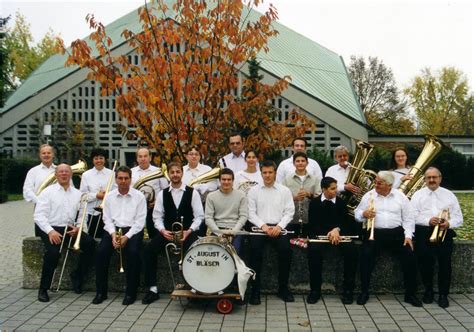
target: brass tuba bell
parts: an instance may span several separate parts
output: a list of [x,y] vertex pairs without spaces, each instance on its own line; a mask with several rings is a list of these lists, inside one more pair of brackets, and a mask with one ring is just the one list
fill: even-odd
[[188,185],[188,186],[192,187],[197,184],[200,184],[207,183],[219,178],[219,176],[221,169],[219,165],[211,170],[197,177],[191,181]]
[[147,182],[164,177],[168,179],[167,168],[166,164],[162,164],[162,167],[157,169],[149,174],[142,177],[137,180],[133,186],[133,188],[138,190],[142,192],[145,196],[148,204],[155,201],[155,190],[151,186],[147,184]]
[[[85,172],[88,168],[86,161],[85,161],[81,159],[76,163],[77,164],[71,165],[72,175],[80,175]],[[57,179],[56,178],[55,172],[53,172],[45,179],[38,189],[37,193],[36,194],[37,196],[46,188],[50,185],[56,183]]]

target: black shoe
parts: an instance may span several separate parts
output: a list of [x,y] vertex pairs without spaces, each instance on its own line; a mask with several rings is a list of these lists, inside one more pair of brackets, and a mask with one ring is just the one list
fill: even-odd
[[246,304],[247,303],[247,299],[241,300],[243,299],[237,299],[239,300],[235,300],[234,303],[237,305],[242,306]]
[[136,296],[126,295],[125,296],[122,302],[123,305],[130,305],[134,303],[136,299]]
[[360,305],[364,305],[368,302],[369,298],[369,294],[366,292],[361,292],[357,299],[357,304]]
[[78,273],[72,272],[70,275],[72,285],[73,289],[76,294],[81,294],[82,292],[82,288],[81,281],[77,274]]
[[39,289],[38,294],[38,300],[41,302],[49,302],[49,300],[50,300],[46,289]]
[[449,301],[447,295],[439,295],[438,302],[439,307],[444,308],[450,307],[449,306]]
[[92,299],[92,304],[99,304],[108,299],[107,295],[101,293],[97,293],[93,300]]
[[423,306],[421,301],[414,295],[405,295],[404,301],[411,304],[415,307],[421,307]]
[[149,290],[146,294],[142,300],[142,304],[150,304],[159,299],[160,298],[159,294]]
[[258,291],[254,291],[256,292],[252,292],[250,297],[249,300],[249,304],[254,305],[260,305],[261,303],[260,296],[260,292]]
[[293,302],[295,301],[293,296],[291,292],[286,288],[281,288],[277,295],[280,298],[285,302]]
[[309,304],[314,304],[318,302],[321,296],[320,292],[312,291],[308,294],[306,301]]
[[348,291],[344,291],[341,300],[343,304],[348,305],[353,303],[353,292]]
[[433,303],[434,299],[434,294],[433,290],[426,290],[422,299],[423,303],[428,304],[429,304]]

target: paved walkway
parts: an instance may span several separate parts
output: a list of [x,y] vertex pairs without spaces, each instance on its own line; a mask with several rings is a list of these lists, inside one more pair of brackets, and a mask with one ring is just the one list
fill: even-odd
[[367,305],[363,306],[354,305],[343,306],[337,296],[324,296],[322,300],[314,305],[306,304],[302,295],[298,295],[295,302],[286,304],[274,296],[266,296],[260,306],[236,306],[232,314],[224,316],[216,313],[214,303],[194,303],[181,305],[179,301],[171,301],[165,296],[157,302],[147,306],[138,303],[126,307],[121,304],[123,294],[109,294],[109,299],[99,306],[90,304],[94,294],[90,292],[79,295],[69,292],[50,293],[51,301],[47,303],[41,303],[36,300],[37,290],[21,289],[22,274],[21,267],[21,242],[23,238],[34,234],[31,220],[32,205],[22,202],[12,202],[0,205],[0,239],[1,243],[0,260],[0,331],[31,331],[35,330],[48,331],[91,331],[95,330],[166,331],[204,331],[221,329],[225,331],[291,331],[296,330],[313,331],[378,331],[420,331],[424,330],[437,331],[474,331],[474,294],[454,294],[450,296],[451,306],[446,310],[439,308],[436,304],[426,305],[422,308],[415,308],[405,304],[399,295],[391,295],[372,296]]

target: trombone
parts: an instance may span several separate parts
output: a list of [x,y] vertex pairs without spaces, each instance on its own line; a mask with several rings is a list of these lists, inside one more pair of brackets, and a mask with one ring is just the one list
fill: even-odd
[[119,247],[116,249],[118,253],[119,257],[119,273],[124,273],[123,263],[122,248],[122,244],[121,242],[123,234],[122,229],[123,228],[119,228],[119,229],[116,235],[117,235],[117,242],[119,243]]
[[103,210],[106,198],[112,186],[114,177],[115,175],[115,171],[117,164],[117,160],[115,160],[113,165],[112,172],[108,180],[104,196],[100,205],[95,207],[94,206],[94,210],[100,212],[100,215],[97,221],[96,226],[94,232],[93,238],[96,238],[97,233],[99,225],[102,220],[103,216]]
[[170,273],[174,287],[176,288],[177,284],[174,277],[172,265],[171,266],[170,252],[176,255],[180,255],[180,259],[178,263],[179,269],[182,270],[182,264],[184,253],[184,240],[183,242],[184,235],[183,216],[181,216],[180,221],[174,222],[171,226],[171,231],[173,234],[173,238],[172,242],[169,242],[165,247],[165,251],[169,268]]
[[[79,251],[80,249],[80,241],[84,222],[86,217],[87,211],[87,193],[82,193],[80,203],[78,214],[82,205],[83,210],[80,227],[73,246],[71,248],[72,240],[72,236],[69,237],[69,242],[66,251],[65,257],[63,261],[56,291],[57,292],[59,291],[63,276],[68,257],[70,250]],[[59,253],[61,253],[64,246],[64,244],[70,224],[69,222],[65,228],[63,234],[61,243]],[[50,289],[52,289],[56,272],[57,267],[53,272],[53,276],[51,282]]]
[[[447,229],[440,229],[439,223],[434,226],[434,228],[432,234],[429,240],[430,242],[435,243],[440,242],[444,242],[447,233]],[[442,222],[446,220],[449,220],[449,211],[448,209],[444,209],[439,213],[438,217],[441,221]]]
[[[371,217],[373,218],[368,218],[367,223],[367,229],[370,235],[369,236],[369,240],[372,241],[374,240],[375,219],[375,217]],[[369,203],[369,210],[371,211],[375,211],[375,206],[374,199],[372,193],[370,194]]]

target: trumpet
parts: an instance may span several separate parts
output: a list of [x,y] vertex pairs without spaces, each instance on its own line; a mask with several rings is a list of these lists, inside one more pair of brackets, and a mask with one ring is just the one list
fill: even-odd
[[[371,217],[373,218],[368,218],[367,223],[367,229],[370,233],[369,240],[373,241],[374,239],[375,220],[375,217]],[[369,204],[369,210],[374,211],[375,211],[375,207],[373,195],[371,194],[370,193]]]
[[[310,243],[330,243],[329,237],[326,235],[319,235],[312,239],[311,239],[306,240]],[[352,239],[357,239],[360,237],[358,236],[340,236],[340,241],[338,242],[346,243],[351,242],[354,240]]]
[[[430,242],[434,243],[439,242],[443,242],[446,236],[447,230],[448,229],[440,229],[439,224],[435,224],[432,234],[429,240]],[[449,220],[449,211],[448,209],[444,209],[439,213],[438,218],[442,220],[442,221]]]
[[117,241],[119,244],[119,248],[118,246],[117,251],[119,255],[119,265],[120,263],[119,269],[119,273],[124,273],[123,262],[122,252],[121,241],[123,235],[122,230],[122,228],[119,228],[119,229],[116,235],[117,235]]

